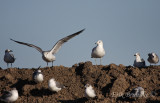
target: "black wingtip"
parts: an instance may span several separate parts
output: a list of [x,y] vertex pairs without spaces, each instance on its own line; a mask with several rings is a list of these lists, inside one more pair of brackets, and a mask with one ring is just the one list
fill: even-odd
[[16,40],[13,40],[11,37],[10,40],[14,41]]
[[77,32],[78,34],[83,32],[85,29],[85,28]]

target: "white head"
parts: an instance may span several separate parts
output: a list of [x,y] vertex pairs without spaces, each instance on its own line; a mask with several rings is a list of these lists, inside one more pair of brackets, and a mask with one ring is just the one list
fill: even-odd
[[49,81],[49,85],[51,83],[55,83],[55,79],[53,78],[52,77]]
[[103,44],[102,40],[98,40],[95,44],[99,45],[103,45]]
[[90,86],[89,84],[86,84],[85,87],[86,88]]
[[156,57],[156,53],[152,53],[152,56]]
[[141,54],[137,53],[133,56],[141,56],[139,55]]
[[156,53],[152,52],[154,53],[150,53],[147,55],[151,58],[152,58],[156,57]]
[[11,50],[7,49],[6,48],[5,53],[10,52],[14,52]]
[[36,71],[40,73],[42,71],[39,69]]

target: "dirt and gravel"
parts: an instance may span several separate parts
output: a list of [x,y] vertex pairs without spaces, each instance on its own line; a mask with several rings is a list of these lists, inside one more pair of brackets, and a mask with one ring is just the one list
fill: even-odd
[[[37,84],[32,80],[32,74],[36,68],[28,69],[30,68],[18,68],[0,69],[0,97],[5,90],[10,90],[15,87],[16,87],[19,93],[19,97],[16,103],[85,103],[123,103],[156,103],[160,102],[160,66],[151,66],[144,68],[135,68],[131,66],[125,66],[121,64],[119,65],[112,64],[108,65],[92,65],[90,61],[83,63],[75,64],[71,67],[58,66],[50,67],[40,68],[44,76],[44,82]],[[66,87],[57,93],[51,92],[48,88],[48,83],[49,79],[54,78],[59,82],[65,85]],[[97,96],[95,99],[85,98],[84,92],[85,90],[85,84],[89,83],[93,86]],[[139,86],[143,87],[145,91],[145,96],[140,98],[134,98],[129,95],[132,90]]]

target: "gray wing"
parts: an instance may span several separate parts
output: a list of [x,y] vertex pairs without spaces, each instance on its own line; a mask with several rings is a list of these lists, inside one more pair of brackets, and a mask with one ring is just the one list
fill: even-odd
[[9,92],[11,91],[4,91],[4,93],[1,97],[1,99],[5,99],[13,95]]
[[56,87],[60,88],[64,88],[65,86],[56,81]]
[[94,52],[96,48],[95,46],[92,50],[91,57],[92,58],[94,58]]
[[59,50],[63,44],[64,43],[71,39],[72,38],[76,36],[85,30],[86,29],[84,29],[80,31],[70,35],[61,39],[55,44],[51,50],[52,54],[56,54]]
[[32,47],[39,51],[41,54],[43,52],[41,48],[32,44],[22,42],[11,39],[9,39],[17,43],[22,44],[27,46]]
[[145,60],[143,58],[141,60],[144,67],[146,65]]

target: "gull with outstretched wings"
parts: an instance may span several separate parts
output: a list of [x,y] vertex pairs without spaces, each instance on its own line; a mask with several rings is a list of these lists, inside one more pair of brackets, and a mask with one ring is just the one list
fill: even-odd
[[54,45],[52,49],[48,51],[44,51],[39,47],[32,44],[22,42],[11,39],[9,39],[17,43],[22,44],[27,46],[32,47],[39,51],[42,55],[43,60],[47,62],[47,66],[48,66],[48,62],[52,62],[52,67],[53,65],[53,61],[55,61],[55,59],[56,59],[54,55],[57,53],[63,44],[72,38],[78,35],[84,31],[86,29],[82,29],[84,30],[81,30],[75,33],[65,37],[61,39]]

